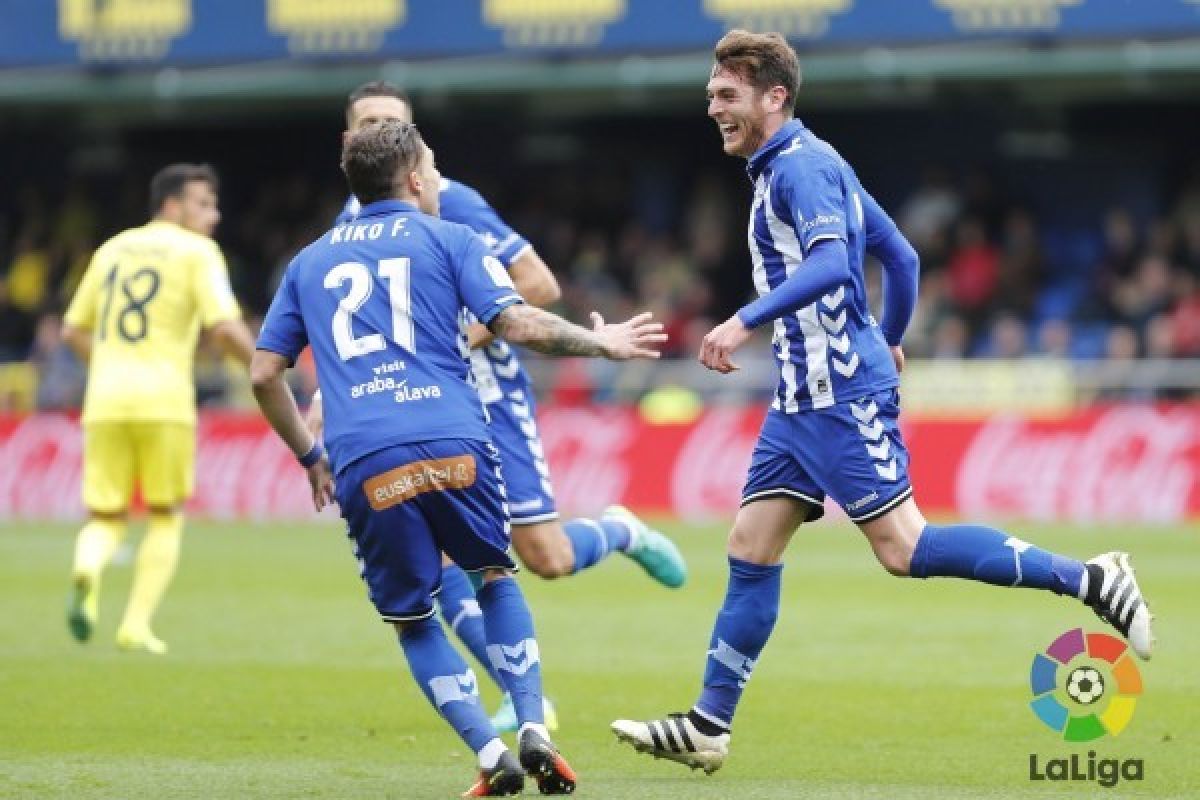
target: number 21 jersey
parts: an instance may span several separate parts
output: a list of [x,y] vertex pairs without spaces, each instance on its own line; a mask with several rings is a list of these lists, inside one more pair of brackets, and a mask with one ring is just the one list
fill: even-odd
[[199,330],[240,316],[220,250],[213,240],[166,221],[153,221],[143,226],[127,230],[104,243],[95,253],[65,316],[66,325],[92,331],[92,349],[82,421],[135,420],[192,423],[196,420],[193,363]]
[[402,201],[386,200],[365,206],[354,220],[335,227],[298,254],[289,265],[267,315],[257,346],[295,360],[306,344],[311,344],[325,408],[325,441],[335,473],[363,456],[390,446],[448,438],[490,441],[482,405],[470,381],[460,321],[464,307],[486,325],[503,309],[521,301],[505,269],[470,228],[433,217]]

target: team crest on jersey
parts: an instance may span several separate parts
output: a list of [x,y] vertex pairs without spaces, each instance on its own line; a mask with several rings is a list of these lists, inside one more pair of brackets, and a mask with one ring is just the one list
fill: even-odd
[[763,31],[778,31],[786,36],[819,37],[827,31],[830,17],[845,12],[853,6],[853,0],[705,0],[704,7],[706,15],[722,20],[727,28],[740,28]]

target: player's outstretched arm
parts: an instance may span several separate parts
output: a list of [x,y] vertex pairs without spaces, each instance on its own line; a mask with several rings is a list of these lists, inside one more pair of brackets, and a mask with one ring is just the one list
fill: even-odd
[[[264,350],[256,350],[251,361],[250,372],[254,395],[264,415],[272,427],[306,468],[315,507],[318,511],[334,501],[334,487],[330,464],[319,443],[309,431],[297,407],[293,395],[283,378],[289,361],[280,354]],[[311,464],[307,463],[310,456],[314,459]]]
[[488,327],[498,336],[516,344],[521,344],[548,355],[561,356],[597,356],[615,360],[626,360],[636,358],[658,358],[660,354],[657,348],[668,339],[661,323],[654,322],[651,313],[645,311],[622,323],[606,324],[598,313],[592,312],[593,329],[589,331],[554,314],[525,304],[508,306],[494,317]]
[[[558,301],[561,297],[561,289],[553,273],[533,248],[530,246],[509,265],[509,274],[517,291],[527,304],[543,308]],[[469,346],[473,349],[487,345],[495,338],[492,332],[483,324],[475,323],[469,326],[467,333]]]

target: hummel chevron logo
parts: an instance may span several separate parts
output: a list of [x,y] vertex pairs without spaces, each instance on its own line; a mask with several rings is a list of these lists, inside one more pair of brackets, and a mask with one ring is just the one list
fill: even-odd
[[846,311],[844,308],[836,317],[832,317],[822,312],[820,314],[820,319],[823,326],[826,330],[832,333],[840,332],[844,326],[846,321]]
[[866,423],[874,419],[878,412],[878,408],[874,401],[870,401],[869,405],[863,407],[850,403],[851,412],[856,419],[861,423]]
[[531,410],[528,404],[523,402],[511,402],[510,407],[515,416],[523,420],[531,419]]
[[794,137],[789,147],[779,152],[780,157],[781,156],[789,154],[799,149],[803,146],[801,137]]
[[895,459],[893,457],[886,466],[875,464],[875,471],[884,479],[890,481],[895,481],[897,476],[897,467]]
[[531,419],[527,419],[519,421],[519,425],[523,433],[527,439],[535,439],[537,436],[537,432],[536,423]]
[[498,671],[504,670],[516,675],[523,675],[533,666],[539,663],[539,648],[535,639],[530,638],[521,641],[512,646],[499,644],[486,646],[489,659]]
[[512,379],[516,377],[519,369],[519,362],[514,358],[506,362],[493,362],[493,367],[498,374],[507,379]]
[[434,698],[435,705],[440,708],[451,702],[474,702],[478,696],[477,681],[472,669],[468,669],[464,674],[437,676],[429,680],[430,688]]
[[724,640],[718,639],[717,647],[706,652],[707,654],[740,677],[739,687],[744,687],[750,676],[756,662],[746,657],[726,643]]
[[867,451],[873,460],[880,461],[886,461],[890,455],[890,441],[885,438],[878,445],[866,444],[865,446]]
[[844,377],[848,378],[853,376],[859,364],[859,358],[857,353],[853,353],[849,361],[844,363],[834,358],[832,364],[835,370]]
[[844,355],[848,352],[850,345],[850,341],[848,335],[844,333],[837,337],[827,333],[827,339],[830,346],[838,353]]
[[864,438],[873,441],[878,441],[883,433],[883,426],[881,422],[875,419],[870,427],[860,424],[857,426],[860,433]]
[[845,291],[843,286],[839,286],[835,292],[826,295],[821,299],[825,306],[831,310],[835,310],[843,303]]

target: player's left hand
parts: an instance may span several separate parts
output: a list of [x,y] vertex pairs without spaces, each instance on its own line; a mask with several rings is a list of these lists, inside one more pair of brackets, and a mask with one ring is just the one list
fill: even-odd
[[593,332],[599,337],[605,357],[611,360],[626,360],[638,358],[657,359],[661,354],[658,348],[668,339],[662,323],[653,321],[653,314],[649,312],[640,313],[622,323],[606,323],[598,312],[592,311],[591,316],[593,324]]
[[752,331],[747,329],[738,316],[734,316],[717,326],[704,337],[699,356],[700,362],[709,369],[727,374],[740,368],[731,359],[731,354],[752,337]]
[[902,347],[898,345],[898,346],[889,347],[898,373],[903,372],[905,364],[905,356]]
[[323,456],[320,460],[306,470],[311,489],[315,509],[320,512],[327,506],[335,503],[335,487],[330,464],[327,456]]

